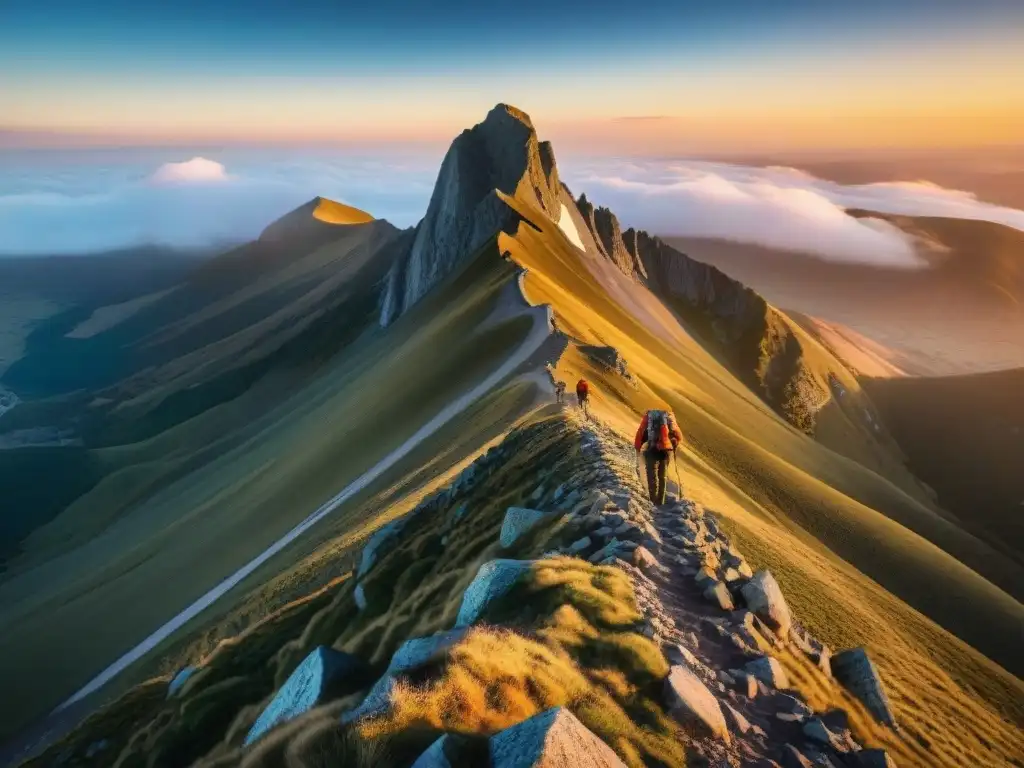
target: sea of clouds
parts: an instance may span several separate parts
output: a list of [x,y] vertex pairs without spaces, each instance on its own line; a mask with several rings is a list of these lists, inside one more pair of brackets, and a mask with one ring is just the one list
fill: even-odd
[[[0,153],[0,256],[97,252],[150,243],[186,247],[253,239],[273,220],[318,194],[349,203],[402,227],[414,225],[428,204],[441,154],[378,151],[370,156],[349,150],[293,151],[285,149],[197,151],[157,149]],[[572,189],[615,211],[624,227],[635,226],[661,235],[718,238],[813,254],[823,258],[899,267],[918,266],[913,247],[902,232],[878,219],[857,219],[845,214],[844,208],[863,208],[886,213],[959,217],[992,221],[1024,230],[1024,212],[980,202],[972,194],[920,182],[844,185],[822,180],[792,168],[754,167],[698,161],[594,159],[560,163],[560,172]]]

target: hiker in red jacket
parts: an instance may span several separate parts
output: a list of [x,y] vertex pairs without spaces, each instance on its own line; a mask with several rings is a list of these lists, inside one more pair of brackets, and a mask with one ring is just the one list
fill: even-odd
[[671,412],[660,410],[649,410],[645,414],[636,433],[634,444],[636,452],[637,472],[639,476],[639,455],[645,443],[647,447],[643,452],[646,468],[646,473],[650,499],[657,506],[665,503],[667,491],[667,468],[669,457],[674,455],[677,446],[682,439],[682,435]]
[[576,390],[579,406],[589,417],[588,408],[588,404],[590,392],[589,383],[582,377],[577,383]]

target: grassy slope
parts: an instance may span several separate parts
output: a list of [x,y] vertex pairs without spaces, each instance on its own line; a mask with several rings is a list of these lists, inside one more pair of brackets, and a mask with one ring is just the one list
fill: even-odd
[[937,491],[940,501],[959,515],[965,525],[1020,561],[1024,561],[1024,479],[1021,469],[1024,464],[1024,369],[968,376],[868,381],[866,385],[904,451],[913,470]]
[[[531,301],[552,303],[559,327],[583,342],[616,345],[642,383],[638,390],[596,368],[570,350],[559,365],[560,377],[570,381],[583,373],[597,386],[597,412],[631,438],[640,410],[666,400],[679,416],[688,436],[683,472],[688,491],[724,516],[753,562],[773,567],[797,610],[820,636],[839,647],[860,644],[871,648],[893,690],[898,716],[914,739],[945,741],[948,748],[979,753],[983,741],[1011,736],[1002,716],[1024,721],[1022,682],[955,637],[955,633],[1019,673],[1017,639],[1024,613],[1021,604],[911,530],[982,558],[993,553],[888,481],[790,429],[735,380],[674,321],[651,302],[646,328],[596,283],[586,260],[552,227],[536,216],[544,234],[525,228],[504,246],[530,269],[525,285]],[[1007,580],[1021,577],[1004,559]]]
[[[305,389],[255,418],[244,442],[215,460],[169,485],[76,549],[50,558],[36,556],[37,567],[16,571],[0,585],[0,654],[5,660],[0,687],[25,691],[19,702],[5,701],[3,730],[10,732],[55,704],[125,648],[261,550],[393,448],[457,394],[489,372],[523,337],[529,324],[514,319],[474,334],[472,344],[454,345],[448,339],[466,337],[467,329],[478,329],[511,276],[511,268],[494,255],[480,260],[385,334],[340,359]],[[209,430],[201,417],[176,436],[199,450]],[[142,446],[158,462],[166,447]]]

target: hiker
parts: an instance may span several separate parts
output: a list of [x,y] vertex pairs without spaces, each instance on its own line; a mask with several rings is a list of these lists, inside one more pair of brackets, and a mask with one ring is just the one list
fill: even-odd
[[667,468],[670,456],[674,456],[676,448],[683,437],[671,412],[662,410],[649,410],[645,414],[637,431],[634,442],[636,453],[636,471],[640,475],[639,456],[645,442],[647,446],[643,453],[645,461],[647,482],[651,501],[657,506],[665,503],[667,491]]
[[558,404],[562,404],[564,401],[564,396],[567,386],[566,382],[560,380],[555,382],[555,388],[556,400]]
[[587,407],[590,393],[589,384],[583,377],[577,383],[576,390],[579,406],[586,414],[587,412]]

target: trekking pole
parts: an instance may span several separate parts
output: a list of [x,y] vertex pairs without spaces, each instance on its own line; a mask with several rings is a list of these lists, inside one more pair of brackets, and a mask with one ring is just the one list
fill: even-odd
[[678,468],[677,453],[677,449],[673,446],[673,462],[677,478],[677,499],[680,500],[682,499],[682,491],[681,478],[680,473]]

